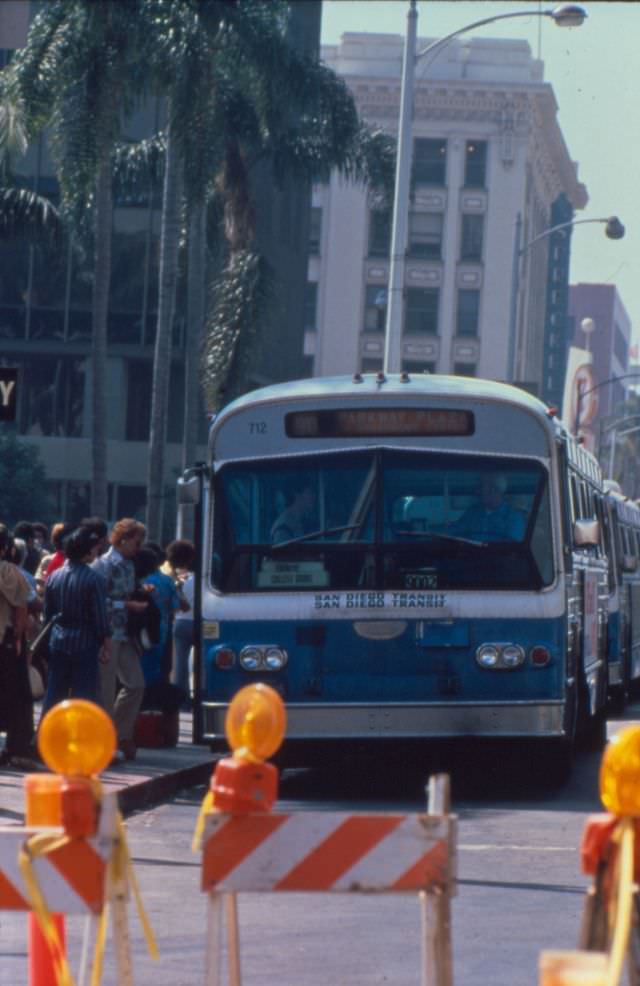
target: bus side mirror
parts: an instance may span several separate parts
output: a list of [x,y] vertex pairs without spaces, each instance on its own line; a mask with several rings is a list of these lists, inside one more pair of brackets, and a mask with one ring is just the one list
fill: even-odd
[[634,556],[629,554],[625,554],[622,559],[622,568],[623,572],[631,573],[637,571],[638,567],[638,559]]
[[198,505],[200,497],[200,483],[197,476],[192,476],[188,478],[180,477],[177,481],[177,500],[179,506],[192,505]]
[[573,532],[574,547],[597,547],[600,542],[600,525],[598,519],[580,519],[575,521]]

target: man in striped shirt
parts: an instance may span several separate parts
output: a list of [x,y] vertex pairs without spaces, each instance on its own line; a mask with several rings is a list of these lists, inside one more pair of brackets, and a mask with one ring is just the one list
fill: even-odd
[[88,566],[99,547],[99,538],[87,528],[79,527],[66,538],[64,545],[66,560],[64,565],[53,573],[46,583],[44,606],[45,623],[56,617],[49,640],[49,677],[42,710],[43,717],[52,706],[69,697],[82,698],[97,702],[99,698],[99,658],[108,659],[111,633],[108,621],[105,586],[102,578]]
[[[101,691],[101,704],[113,718],[118,735],[119,747],[126,759],[135,759],[136,750],[133,738],[135,724],[144,693],[144,679],[138,652],[128,633],[128,613],[145,610],[148,603],[131,599],[136,583],[133,560],[143,542],[146,532],[144,525],[132,518],[124,518],[115,523],[110,534],[111,548],[93,563],[93,568],[104,580],[106,586],[107,604],[112,641],[110,660],[100,665]],[[121,687],[116,698],[116,687],[119,680]]]

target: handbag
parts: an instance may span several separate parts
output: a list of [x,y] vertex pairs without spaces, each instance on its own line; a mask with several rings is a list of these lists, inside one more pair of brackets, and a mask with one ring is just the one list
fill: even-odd
[[36,667],[32,665],[28,666],[29,683],[32,697],[35,700],[39,700],[44,696],[45,688],[43,679],[40,673]]

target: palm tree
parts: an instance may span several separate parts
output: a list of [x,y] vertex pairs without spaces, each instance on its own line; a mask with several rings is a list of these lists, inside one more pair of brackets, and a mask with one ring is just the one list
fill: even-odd
[[[197,4],[180,0],[146,0],[156,14],[156,66],[168,96],[169,117],[168,146],[175,143],[186,171],[175,168],[176,179],[184,177],[190,244],[190,268],[202,249],[202,209],[212,182],[223,208],[228,259],[221,278],[214,288],[218,303],[209,319],[205,372],[212,404],[216,406],[230,377],[231,389],[241,389],[271,294],[272,280],[267,262],[254,251],[255,228],[251,186],[251,172],[260,161],[268,161],[277,181],[289,175],[306,180],[328,176],[332,167],[361,180],[391,176],[393,164],[388,139],[368,132],[359,122],[353,100],[343,82],[316,61],[296,54],[286,40],[288,5],[280,0],[200,0]],[[170,349],[166,306],[157,328],[149,462],[149,504],[146,523],[153,535],[161,529],[166,418],[166,370]],[[187,361],[192,369],[201,330],[202,298],[194,293],[204,290],[202,278],[193,272],[190,278]],[[161,282],[163,263],[176,267],[179,230],[173,223],[164,229],[173,239],[161,247]],[[195,445],[193,406],[186,409],[190,432],[189,445]]]
[[124,119],[145,93],[144,54],[146,37],[141,12],[141,0],[103,0],[99,3],[87,3],[83,0],[56,0],[44,6],[31,25],[25,47],[18,52],[12,64],[30,127],[35,133],[47,126],[61,190],[62,211],[70,223],[75,239],[83,241],[93,249],[92,353],[93,404],[92,429],[92,512],[107,515],[107,448],[106,415],[107,320],[111,266],[112,196],[112,153]]
[[274,16],[272,7],[257,3],[244,32],[233,35],[221,69],[226,84],[221,88],[224,123],[225,151],[216,182],[224,203],[228,261],[216,293],[217,303],[208,321],[205,374],[210,403],[215,409],[225,400],[246,388],[249,367],[259,356],[258,340],[266,336],[264,297],[270,293],[270,273],[264,259],[256,254],[252,178],[258,165],[270,168],[274,181],[280,185],[288,176],[304,182],[328,179],[333,168],[344,176],[390,192],[393,181],[393,152],[391,139],[380,132],[372,132],[362,124],[347,86],[334,72],[314,59],[300,56],[285,40],[282,17]]
[[29,141],[24,104],[18,93],[15,72],[10,64],[0,72],[0,238],[5,240],[26,237],[32,242],[46,238],[54,243],[60,238],[62,228],[58,212],[50,201],[33,190],[20,187],[13,171],[13,163],[27,152]]

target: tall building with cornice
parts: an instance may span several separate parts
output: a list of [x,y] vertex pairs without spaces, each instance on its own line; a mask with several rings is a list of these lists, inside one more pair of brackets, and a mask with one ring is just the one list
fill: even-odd
[[[553,89],[543,78],[543,63],[533,57],[527,41],[472,38],[452,41],[433,59],[417,63],[414,101],[412,181],[405,277],[402,364],[407,370],[465,374],[518,382],[551,399],[562,384],[568,339],[568,267],[570,232],[531,241],[587,204],[587,195],[560,131]],[[390,244],[390,216],[366,189],[335,176],[314,190],[305,343],[315,375],[382,368]],[[403,38],[391,34],[344,34],[339,45],[323,47],[322,57],[347,83],[367,124],[397,135]],[[419,39],[418,52],[431,40]]]

